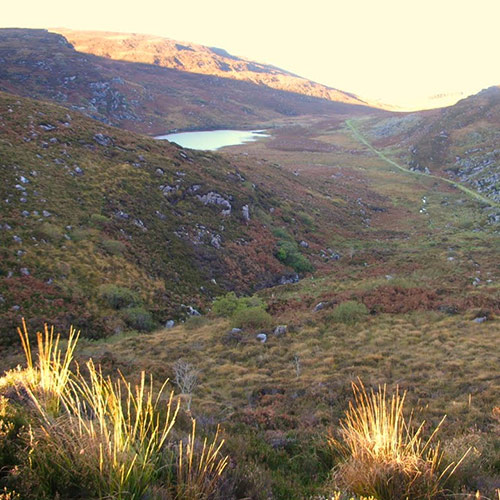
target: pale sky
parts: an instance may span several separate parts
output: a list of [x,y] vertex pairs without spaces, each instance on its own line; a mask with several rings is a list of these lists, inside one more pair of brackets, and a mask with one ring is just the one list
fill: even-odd
[[403,106],[412,106],[424,97],[442,93],[461,92],[467,95],[489,86],[500,84],[498,57],[500,46],[500,0],[304,0],[300,2],[277,0],[144,0],[130,2],[126,0],[26,0],[6,3],[1,8],[0,27],[63,27],[77,29],[146,33],[223,48],[236,55],[271,64],[324,84],[365,97]]

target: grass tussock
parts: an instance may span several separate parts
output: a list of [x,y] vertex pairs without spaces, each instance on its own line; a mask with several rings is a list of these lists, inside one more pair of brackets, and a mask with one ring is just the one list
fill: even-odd
[[27,454],[19,465],[24,490],[38,498],[78,498],[137,499],[144,498],[205,499],[215,492],[229,458],[220,456],[223,443],[218,432],[212,440],[205,439],[201,447],[196,437],[196,426],[194,422],[185,448],[182,441],[178,444],[172,433],[180,407],[180,400],[174,397],[173,391],[166,395],[166,383],[155,393],[152,380],[142,372],[139,384],[133,386],[122,377],[115,381],[103,375],[99,367],[89,360],[83,369],[70,370],[78,335],[72,329],[64,354],[60,345],[60,338],[49,329],[37,334],[38,348],[38,362],[34,363],[27,330],[25,324],[19,331],[27,362],[27,369],[15,371],[15,376],[29,396],[30,426],[27,436]]
[[385,386],[377,391],[367,391],[361,382],[357,384],[353,383],[354,401],[350,403],[345,417],[341,422],[341,441],[330,437],[330,445],[344,456],[345,460],[338,467],[335,473],[335,479],[338,484],[358,495],[372,496],[380,500],[402,499],[423,500],[437,499],[443,492],[446,481],[460,465],[452,463],[445,467],[443,463],[443,454],[438,443],[432,445],[444,419],[440,423],[427,440],[423,438],[424,422],[415,431],[410,420],[406,420],[403,411],[407,392],[388,395]]

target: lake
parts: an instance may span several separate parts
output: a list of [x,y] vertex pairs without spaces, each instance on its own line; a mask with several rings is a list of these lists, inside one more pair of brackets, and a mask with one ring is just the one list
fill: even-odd
[[222,147],[242,144],[248,142],[253,142],[262,137],[269,137],[263,130],[251,131],[229,130],[214,130],[212,131],[202,131],[175,133],[164,135],[154,137],[160,140],[168,140],[176,143],[183,147],[199,150],[209,150],[214,151]]

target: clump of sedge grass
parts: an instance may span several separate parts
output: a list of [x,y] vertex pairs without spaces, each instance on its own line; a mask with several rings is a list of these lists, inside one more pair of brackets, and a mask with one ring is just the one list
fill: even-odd
[[223,444],[217,433],[209,445],[205,439],[201,453],[195,448],[196,436],[194,423],[185,452],[181,441],[178,447],[178,459],[170,436],[179,410],[180,400],[174,401],[174,394],[165,395],[166,382],[155,396],[152,377],[147,381],[145,373],[141,373],[140,383],[133,387],[122,376],[116,381],[104,376],[91,360],[86,363],[86,376],[78,368],[75,373],[70,370],[78,335],[71,330],[66,351],[62,354],[58,336],[54,337],[53,330],[45,329],[45,334],[38,333],[38,363],[34,365],[26,326],[23,322],[23,330],[19,330],[28,365],[25,371],[16,370],[16,377],[24,386],[34,406],[33,424],[29,432],[29,445],[26,463],[22,465],[24,481],[28,489],[35,490],[38,497],[91,498],[136,499],[149,498],[154,491],[168,492],[167,498],[205,499],[215,491],[219,479],[227,464],[227,458],[220,458],[220,451]]
[[329,441],[332,446],[344,456],[345,460],[337,469],[334,476],[337,483],[357,495],[373,496],[379,500],[408,499],[415,500],[430,500],[438,498],[442,494],[446,480],[451,476],[461,462],[443,467],[443,454],[440,450],[439,441],[435,446],[431,446],[444,420],[442,420],[427,440],[423,439],[424,422],[416,430],[412,427],[411,418],[407,421],[403,414],[406,392],[400,394],[398,390],[392,396],[388,396],[385,386],[377,391],[368,392],[360,381],[358,385],[353,382],[354,403],[350,403],[345,417],[341,422],[341,442],[332,437]]
[[176,498],[186,500],[196,500],[202,498],[210,498],[216,490],[220,477],[228,463],[228,457],[219,460],[220,450],[225,440],[218,441],[219,428],[212,442],[208,443],[206,438],[204,439],[201,451],[196,451],[196,420],[192,421],[192,431],[185,446],[180,441],[179,449],[176,494]]

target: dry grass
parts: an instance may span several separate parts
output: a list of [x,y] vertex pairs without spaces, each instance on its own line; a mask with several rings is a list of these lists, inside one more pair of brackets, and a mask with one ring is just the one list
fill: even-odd
[[[72,373],[69,369],[78,337],[72,329],[65,353],[61,351],[59,338],[46,328],[44,334],[38,333],[38,363],[34,364],[26,325],[20,333],[27,361],[27,370],[16,370],[15,376],[25,389],[34,405],[33,422],[29,432],[29,451],[25,462],[21,467],[26,488],[36,491],[41,497],[55,495],[123,499],[138,499],[160,489],[174,498],[207,498],[215,489],[229,459],[219,457],[222,444],[218,432],[209,444],[206,438],[200,453],[197,447],[195,422],[184,452],[182,440],[176,451],[171,435],[179,411],[180,400],[175,401],[173,392],[165,396],[166,382],[155,394],[152,376],[148,381],[143,371],[137,385],[133,386],[122,377],[115,381],[103,375],[100,369],[90,359],[85,366],[85,376],[79,369]],[[179,496],[179,491],[190,492],[191,496]],[[172,478],[177,462],[180,466]]]
[[443,467],[443,454],[438,443],[432,447],[433,441],[440,428],[443,421],[437,426],[428,439],[424,440],[423,436],[424,422],[415,430],[412,425],[411,418],[407,421],[403,414],[406,392],[400,394],[398,390],[389,398],[385,386],[377,391],[368,391],[360,381],[357,385],[353,382],[354,402],[350,402],[345,418],[341,422],[341,441],[330,437],[330,444],[344,456],[345,462],[339,465],[335,473],[336,481],[355,493],[361,495],[371,495],[380,500],[402,499],[427,500],[438,498],[443,492],[446,480],[453,474],[460,462]]

